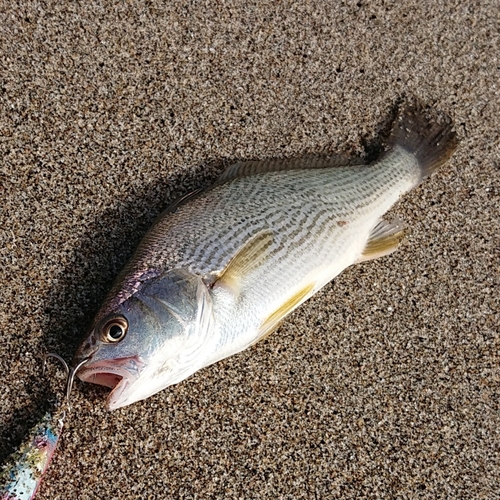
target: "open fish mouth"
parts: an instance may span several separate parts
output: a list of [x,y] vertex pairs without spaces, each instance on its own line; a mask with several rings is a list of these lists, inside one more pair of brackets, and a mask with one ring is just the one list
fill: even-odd
[[111,388],[112,390],[108,397],[107,406],[111,410],[122,406],[121,402],[123,401],[126,389],[133,385],[137,381],[145,364],[136,356],[118,359],[94,362],[84,366],[78,371],[77,375],[82,381],[96,384]]

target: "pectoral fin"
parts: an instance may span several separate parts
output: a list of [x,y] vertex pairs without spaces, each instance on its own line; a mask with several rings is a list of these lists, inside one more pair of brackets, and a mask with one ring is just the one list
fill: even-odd
[[271,230],[266,229],[259,232],[249,239],[222,271],[207,278],[205,281],[216,286],[223,286],[232,290],[235,295],[240,295],[242,284],[246,276],[250,274],[251,270],[262,264],[268,258],[268,251],[273,241],[273,234]]
[[395,251],[398,247],[405,235],[405,230],[403,224],[399,222],[388,222],[384,220],[381,220],[372,231],[361,256],[357,262],[362,262],[375,259],[384,256],[388,255]]

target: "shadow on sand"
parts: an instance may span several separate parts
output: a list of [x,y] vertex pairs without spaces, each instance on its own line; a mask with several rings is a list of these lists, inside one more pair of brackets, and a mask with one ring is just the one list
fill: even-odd
[[[103,212],[99,218],[89,222],[87,230],[70,256],[68,265],[61,269],[59,276],[54,278],[54,285],[46,299],[46,305],[40,323],[41,330],[45,333],[43,350],[40,354],[40,368],[46,353],[56,352],[69,362],[118,273],[132,255],[136,247],[157,216],[176,199],[198,188],[210,185],[226,167],[240,160],[218,159],[204,164],[182,173],[170,175],[159,182],[146,184],[132,194],[128,193],[113,209]],[[55,392],[59,394],[64,383],[64,374],[60,367],[50,364],[47,377],[38,376],[33,376],[27,389],[29,404],[15,411],[0,433],[0,464],[14,451],[25,438],[30,428],[42,418],[46,411],[51,409],[56,399]],[[376,129],[380,132],[374,137],[360,139],[365,151],[365,161],[374,161],[380,154],[383,147],[383,139],[388,137],[393,121],[404,98],[398,98],[390,115],[383,120]],[[93,398],[101,397],[105,389],[97,386],[85,387],[85,396]]]

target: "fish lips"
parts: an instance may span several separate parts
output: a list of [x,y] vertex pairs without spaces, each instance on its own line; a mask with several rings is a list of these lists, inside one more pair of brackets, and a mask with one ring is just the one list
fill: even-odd
[[100,385],[111,388],[112,390],[107,399],[107,406],[109,410],[113,410],[125,405],[126,398],[125,394],[126,390],[137,381],[145,364],[138,356],[133,356],[116,359],[91,362],[83,366],[77,373],[78,378],[83,381]]

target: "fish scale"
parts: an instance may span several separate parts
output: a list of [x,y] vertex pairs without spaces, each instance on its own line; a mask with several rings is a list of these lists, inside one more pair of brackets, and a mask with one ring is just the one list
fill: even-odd
[[[148,246],[144,264],[139,258],[136,267],[165,267],[170,265],[185,266],[201,274],[207,274],[224,267],[239,249],[243,240],[268,225],[278,233],[286,227],[282,223],[285,215],[278,209],[282,206],[291,225],[298,226],[298,216],[316,215],[312,207],[306,214],[302,207],[298,209],[291,204],[289,197],[307,201],[321,200],[333,218],[351,216],[353,210],[372,206],[372,198],[379,198],[381,189],[392,191],[397,182],[405,181],[399,192],[404,192],[417,181],[418,176],[411,173],[406,179],[401,176],[401,163],[389,159],[378,168],[368,166],[358,167],[356,173],[341,167],[333,167],[334,175],[319,169],[288,172],[284,171],[262,174],[259,183],[253,178],[245,178],[231,184],[230,189],[223,185],[207,193],[201,201],[197,215],[183,207],[163,224],[155,225],[154,233],[173,235],[167,240],[151,233],[150,238],[158,244]],[[253,213],[253,218],[241,221],[240,214]],[[303,189],[297,193],[294,187],[291,183],[299,184]],[[182,256],[175,251],[179,248],[186,248]],[[218,203],[213,205],[213,197],[218,198]],[[408,163],[415,168],[415,164],[409,158]],[[187,244],[183,243],[187,236],[191,241]],[[282,218],[278,221],[272,220],[275,216]],[[396,172],[391,172],[391,166],[395,168]],[[251,200],[247,204],[240,200]],[[375,220],[382,215],[377,213]],[[165,257],[172,254],[171,260]],[[207,210],[212,213],[207,217]],[[334,225],[330,230],[335,231]]]
[[179,382],[198,370],[248,347],[274,330],[281,320],[346,268],[356,263],[387,255],[396,249],[403,235],[401,224],[385,222],[382,217],[402,195],[413,188],[449,158],[457,144],[449,119],[433,115],[419,105],[410,105],[399,112],[385,151],[379,159],[367,165],[358,159],[306,156],[301,158],[242,162],[228,168],[213,186],[177,201],[158,218],[115,283],[97,316],[86,339],[75,354],[74,364],[83,363],[77,374],[81,379],[113,387],[107,405],[112,409],[143,399],[171,384]]
[[[268,226],[275,234],[275,240],[269,251],[269,258],[245,278],[246,282],[256,284],[255,288],[245,287],[245,300],[233,304],[233,314],[225,314],[225,321],[216,322],[219,337],[218,350],[223,346],[231,350],[244,348],[255,340],[255,330],[278,306],[283,297],[298,284],[310,281],[312,289],[295,307],[349,265],[357,260],[372,229],[378,220],[399,197],[400,193],[411,189],[418,181],[418,165],[412,155],[397,149],[376,166],[348,167],[332,167],[331,171],[323,169],[271,172],[261,174],[257,182],[253,177],[243,178],[229,186],[221,185],[205,195],[206,201],[217,196],[218,202],[213,208],[207,224],[206,216],[197,217],[184,205],[177,216],[168,219],[169,224],[180,229],[179,234],[196,234],[198,245],[186,245],[188,252],[173,265],[187,268],[204,276],[224,268],[241,247],[240,243]],[[267,307],[261,307],[262,282],[273,284],[266,289]],[[349,229],[337,225],[339,218],[351,220]],[[155,231],[173,234],[161,225],[156,225]],[[252,213],[253,217],[241,221],[240,213]],[[253,317],[250,323],[238,321],[238,317]],[[201,202],[198,214],[204,214],[205,206]],[[316,252],[307,249],[314,240]],[[157,256],[158,248],[149,248],[150,252]],[[175,245],[174,237],[168,244]],[[366,211],[370,217],[362,217]],[[361,217],[354,213],[359,210]]]

